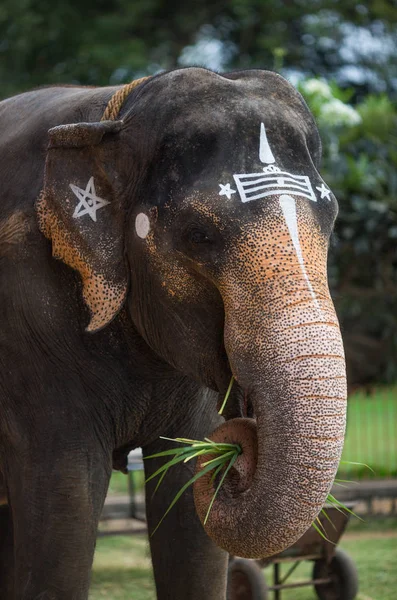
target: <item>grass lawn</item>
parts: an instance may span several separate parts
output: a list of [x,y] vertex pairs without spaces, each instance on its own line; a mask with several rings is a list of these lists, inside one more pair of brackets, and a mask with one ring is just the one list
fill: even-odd
[[[144,536],[99,538],[96,554],[90,600],[106,599],[111,600],[156,600],[148,550],[147,540]],[[342,540],[340,547],[346,551],[355,562],[359,572],[360,590],[357,600],[395,600],[397,587],[397,519],[386,519],[382,522],[357,523],[353,521],[348,533]],[[312,588],[308,587],[283,592],[283,600],[314,600],[317,596]],[[290,580],[301,580],[311,574],[312,563],[302,563]],[[268,567],[264,572],[268,582],[270,582],[270,571]]]
[[[114,471],[110,481],[108,493],[111,494],[121,494],[123,495],[128,494],[128,477],[123,473]],[[131,474],[134,480],[135,489],[142,490],[144,486],[144,475],[143,471],[135,471]]]
[[397,476],[397,387],[384,389],[379,388],[370,396],[357,392],[350,397],[348,403],[347,430],[342,460],[367,464],[373,469],[374,473],[365,468],[354,465],[340,464],[339,476],[343,478],[372,477]]
[[94,564],[93,578],[89,600],[98,600],[102,599],[117,600],[155,600],[155,594],[148,548],[147,537],[142,535],[134,536],[117,536],[101,538],[98,541]]

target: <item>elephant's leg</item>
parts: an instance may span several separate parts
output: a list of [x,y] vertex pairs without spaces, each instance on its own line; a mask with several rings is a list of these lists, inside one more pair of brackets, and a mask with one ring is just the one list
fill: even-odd
[[[226,596],[226,585],[228,554],[218,548],[206,534],[196,514],[191,487],[181,497],[150,539],[150,543],[158,600],[224,600]],[[157,481],[151,481],[146,486],[146,506],[149,535],[153,532],[175,496],[181,488],[193,475],[194,467],[191,463],[172,467],[152,499],[152,494]],[[204,416],[199,426],[194,428],[189,425],[165,435],[172,437],[181,436],[202,439],[210,433],[214,427]],[[145,456],[170,448],[170,444],[160,440],[143,449]],[[146,477],[150,476],[166,459],[150,459],[144,462]]]
[[8,458],[10,473],[17,473],[9,478],[9,490],[13,516],[15,553],[15,600],[87,600],[98,522],[107,490],[111,469],[111,455],[107,456],[99,444],[93,442],[91,431],[78,438],[69,430],[67,440],[65,434],[54,437],[41,446],[36,437],[35,445],[29,444],[29,453],[17,456],[17,460],[11,464]]
[[14,596],[14,559],[13,536],[10,506],[4,505],[0,507],[0,598],[3,600],[13,600]]

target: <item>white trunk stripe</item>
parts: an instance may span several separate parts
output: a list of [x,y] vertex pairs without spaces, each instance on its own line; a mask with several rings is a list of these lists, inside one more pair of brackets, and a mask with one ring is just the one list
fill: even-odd
[[319,304],[312,286],[306,271],[299,238],[295,199],[288,195],[283,195],[279,197],[279,202],[288,228],[297,256],[301,269],[308,286],[311,295],[317,307],[319,308]]
[[260,138],[260,142],[259,157],[261,162],[267,164],[271,164],[275,162],[275,159],[272,152],[268,142],[265,128],[264,123],[261,123]]

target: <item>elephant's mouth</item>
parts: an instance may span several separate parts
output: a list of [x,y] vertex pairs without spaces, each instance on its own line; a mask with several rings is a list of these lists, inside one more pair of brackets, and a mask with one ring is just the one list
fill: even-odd
[[[220,411],[223,404],[222,416],[224,417],[226,421],[237,418],[247,418],[254,419],[254,410],[252,401],[251,401],[249,393],[243,389],[233,377],[230,369],[230,376],[227,382],[227,386],[223,385],[221,390],[219,392],[217,410]],[[225,405],[224,403],[229,385],[231,387]]]
[[213,389],[218,392],[218,397],[217,410],[219,412],[224,402],[229,386],[231,387],[226,403],[222,411],[222,415],[226,421],[237,418],[254,418],[254,409],[249,392],[240,385],[234,376],[226,350],[223,344],[219,353],[220,365],[215,374]]
[[[226,502],[232,498],[236,498],[250,488],[256,470],[258,458],[258,439],[254,408],[249,392],[243,389],[231,374],[229,363],[227,363],[230,376],[227,387],[223,386],[219,394],[218,407],[218,412],[224,402],[227,388],[232,385],[222,412],[225,422],[210,436],[213,441],[238,445],[242,451],[223,481],[218,493],[221,501]],[[200,478],[196,485],[196,497],[201,497],[196,507],[199,513],[209,507],[212,497],[222,478],[222,472],[211,479],[212,473],[210,473],[210,478],[204,477]],[[202,464],[211,459],[206,455],[198,459],[196,471],[201,469]]]

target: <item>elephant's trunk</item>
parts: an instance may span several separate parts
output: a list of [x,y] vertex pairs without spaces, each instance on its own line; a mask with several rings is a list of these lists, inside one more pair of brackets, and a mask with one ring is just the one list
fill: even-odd
[[[225,422],[210,437],[217,440],[239,443],[243,451],[227,478],[213,506],[205,528],[216,543],[233,555],[255,558],[268,556],[281,551],[296,541],[308,528],[322,508],[333,482],[341,455],[345,428],[346,404],[345,361],[339,326],[329,294],[326,279],[326,249],[309,274],[312,285],[308,285],[296,263],[264,281],[261,286],[245,285],[241,269],[222,289],[225,306],[225,345],[234,377],[252,401],[256,420],[236,419]],[[197,512],[203,523],[216,483],[209,476],[200,478],[195,485],[195,500]]]
[[[228,421],[215,431],[210,438],[240,444],[243,452],[213,507],[206,525],[207,533],[222,547],[232,554],[247,557],[263,557],[279,552],[293,543],[308,529],[322,507],[333,482],[342,450],[345,426],[346,392],[343,351],[338,328],[332,323],[310,323],[297,328],[306,346],[293,355],[281,332],[276,336],[281,350],[268,356],[262,372],[254,385],[246,380],[247,369],[244,358],[232,358],[233,371],[240,385],[247,389],[255,411],[256,423],[249,419],[236,419]],[[214,483],[203,477],[196,483],[195,496],[197,511],[203,522],[214,488]],[[294,349],[301,344],[297,339]],[[313,348],[317,339],[318,349]]]

